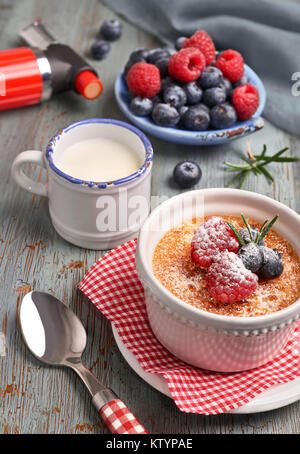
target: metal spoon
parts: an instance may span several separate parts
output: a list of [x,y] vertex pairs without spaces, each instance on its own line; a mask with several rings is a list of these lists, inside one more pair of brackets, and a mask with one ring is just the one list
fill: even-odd
[[79,375],[92,396],[92,401],[111,433],[122,434],[146,434],[147,432],[126,406],[110,389],[105,387],[90,371],[82,362],[81,356],[86,346],[87,337],[86,332],[81,322],[74,312],[53,296],[44,292],[34,291],[25,295],[20,306],[19,318],[22,335],[26,345],[36,358],[49,365],[70,367]]

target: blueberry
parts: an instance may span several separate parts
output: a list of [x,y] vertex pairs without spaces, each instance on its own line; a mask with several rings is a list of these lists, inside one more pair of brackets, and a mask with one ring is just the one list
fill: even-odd
[[174,126],[178,123],[180,119],[180,115],[176,108],[171,106],[171,105],[163,103],[158,103],[153,107],[152,114],[152,118],[155,123],[162,126]]
[[146,60],[144,58],[135,56],[137,57],[130,58],[127,62],[125,66],[124,71],[124,72],[126,76],[129,70],[134,64],[142,62],[146,62]]
[[189,108],[189,106],[187,105],[182,105],[184,106],[180,106],[178,109],[180,116],[180,120],[178,126],[184,129],[185,127],[183,123],[183,119],[184,115],[187,111]]
[[249,82],[249,77],[244,74],[241,79],[236,82],[232,85],[233,87],[233,89],[241,85],[245,84]]
[[162,92],[169,86],[173,84],[176,84],[175,80],[173,79],[169,76],[162,78],[161,83],[161,90]]
[[198,105],[194,105],[196,106],[191,106],[183,115],[181,119],[181,122],[184,127],[189,130],[193,130],[200,131],[208,129],[210,122],[210,116],[208,112],[202,107]]
[[236,123],[237,119],[237,115],[235,110],[233,106],[232,106],[228,103],[222,103],[224,104],[217,105],[213,107],[212,108],[210,113],[211,117],[211,125],[216,129],[220,129],[227,128],[232,126]]
[[151,99],[139,96],[135,96],[132,100],[130,104],[130,108],[135,115],[140,116],[146,116],[150,114],[152,110],[153,106],[153,103]]
[[202,89],[199,86],[195,81],[187,83],[183,86],[183,88],[187,96],[187,103],[191,105],[196,104],[197,104],[201,101],[203,93]]
[[167,50],[169,54],[169,56],[170,56],[176,53],[177,52],[176,49],[175,50],[172,46],[171,48],[165,48],[165,50]]
[[185,105],[182,106],[178,109],[179,113],[181,116],[185,114],[184,113],[189,109],[189,106]]
[[152,99],[151,97],[152,104],[153,102],[153,108],[155,104],[159,103],[163,103],[162,98],[158,95],[154,96]]
[[99,40],[95,42],[94,42],[91,47],[91,54],[94,59],[98,60],[102,60],[107,57],[108,54],[110,50],[110,44],[107,42],[103,40]]
[[173,107],[178,108],[181,106],[185,105],[187,101],[187,97],[186,93],[183,88],[177,85],[170,85],[164,90],[163,94],[163,98],[164,102],[169,104]]
[[108,20],[110,21],[106,21],[101,25],[100,30],[100,32],[103,37],[104,38],[109,41],[114,41],[119,39],[122,34],[123,25],[117,20]]
[[185,37],[180,37],[176,39],[175,44],[175,48],[176,50],[180,50],[182,47],[183,42],[188,38]]
[[224,88],[226,92],[227,96],[231,96],[230,95],[232,91],[232,85],[230,81],[226,78],[223,78],[219,86],[224,87]]
[[146,60],[148,57],[150,53],[151,52],[147,49],[143,48],[139,49],[138,49],[132,52],[129,57],[129,60],[134,60],[136,58],[141,58]]
[[203,101],[207,106],[212,107],[212,106],[224,103],[226,99],[226,93],[224,87],[216,86],[218,87],[214,87],[206,89],[203,94]]
[[281,258],[281,254],[275,249],[271,249],[265,246],[261,246],[260,249],[262,250],[263,258],[263,264],[259,271],[260,277],[267,279],[272,279],[277,277],[282,274],[283,270],[283,264]]
[[208,106],[207,107],[204,103],[200,103],[196,105],[198,106],[197,107],[201,108],[210,115],[210,110]]
[[196,162],[192,161],[183,161],[178,163],[175,167],[173,172],[173,176],[175,181],[180,187],[185,188],[189,188],[193,186],[199,182],[202,176],[202,172],[199,166]]
[[260,270],[263,265],[263,261],[264,257],[263,255],[262,248],[254,243],[255,242],[251,242],[241,247],[239,250],[237,254],[239,257],[243,262],[244,266],[248,269],[253,272],[256,272]]
[[218,86],[222,81],[223,79],[223,75],[221,71],[217,68],[212,66],[207,66],[203,71],[199,79],[198,80],[199,83],[202,88],[206,89]]
[[168,68],[169,58],[162,58],[155,61],[155,66],[157,66],[160,72],[161,77],[164,77],[168,75]]
[[151,52],[150,52],[147,59],[148,63],[154,64],[157,60],[164,58],[169,58],[170,56],[170,52],[166,49],[157,49]]
[[[259,231],[256,227],[250,227],[250,229],[252,236],[252,240],[251,239],[247,228],[241,229],[239,232],[239,233],[244,241],[245,243],[249,243],[253,240],[254,242],[256,239],[257,235]],[[266,245],[263,239],[262,241],[257,244],[260,246]]]

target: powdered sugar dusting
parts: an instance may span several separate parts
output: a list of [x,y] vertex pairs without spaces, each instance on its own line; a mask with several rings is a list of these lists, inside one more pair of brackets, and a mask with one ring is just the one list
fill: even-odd
[[193,236],[191,244],[191,252],[193,261],[207,268],[213,262],[216,255],[221,251],[228,250],[236,253],[239,248],[239,243],[233,232],[224,219],[214,216],[213,216],[199,225]]
[[258,277],[253,273],[247,269],[245,267],[241,259],[234,252],[223,251],[216,255],[213,263],[210,267],[206,275],[206,284],[210,294],[223,303],[243,300],[252,294],[257,289],[258,283]]
[[[195,226],[202,221],[193,219],[185,222],[168,231],[156,246],[153,258],[153,273],[169,291],[182,300],[191,305],[211,312],[223,315],[246,316],[255,316],[267,314],[285,308],[297,300],[300,296],[300,262],[296,252],[287,240],[281,237],[275,230],[271,229],[265,240],[268,247],[275,248],[281,253],[284,266],[284,270],[281,276],[272,280],[260,280],[257,290],[247,298],[242,301],[231,303],[223,303],[211,296],[206,287],[206,277],[207,271],[191,260],[191,243],[195,230]],[[239,229],[244,228],[243,222],[240,217],[222,215],[223,219],[231,222]],[[260,228],[260,224],[249,219],[250,225]]]

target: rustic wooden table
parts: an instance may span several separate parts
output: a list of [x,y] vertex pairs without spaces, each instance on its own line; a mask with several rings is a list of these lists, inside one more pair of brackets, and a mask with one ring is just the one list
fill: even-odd
[[[91,265],[101,256],[100,252],[85,250],[71,245],[58,236],[50,223],[46,199],[24,192],[13,183],[10,176],[10,167],[16,155],[27,149],[44,149],[48,139],[56,129],[75,120],[91,117],[110,117],[125,120],[114,101],[113,82],[131,50],[140,47],[155,47],[156,43],[153,38],[124,22],[124,33],[121,40],[113,44],[111,53],[105,62],[92,62],[99,71],[106,90],[100,100],[89,103],[72,93],[59,95],[50,102],[41,105],[0,113],[0,332],[4,333],[6,344],[6,356],[0,356],[0,433],[107,433],[91,403],[90,397],[77,377],[70,371],[58,368],[44,367],[27,351],[21,339],[18,324],[18,310],[20,302],[26,292],[36,289],[52,293],[74,309],[83,322],[88,332],[88,344],[83,358],[94,373],[119,395],[152,433],[190,434],[195,433],[300,433],[300,401],[278,410],[258,414],[205,416],[180,413],[173,402],[142,381],[130,368],[120,354],[113,338],[110,323],[77,293],[77,285]],[[40,17],[55,37],[72,46],[81,54],[86,54],[103,20],[113,18],[114,14],[96,0],[23,0],[0,0],[0,26],[1,50],[19,45],[18,30]],[[223,187],[227,178],[222,163],[225,157],[235,161],[240,152],[245,150],[247,139],[241,139],[224,146],[208,148],[191,148],[170,144],[151,138],[155,152],[153,175],[153,195],[173,196],[180,191],[169,182],[173,167],[180,159],[191,158],[199,162],[204,172],[198,187]],[[276,177],[276,183],[271,185],[263,178],[250,177],[246,189],[266,194],[299,211],[300,170],[298,164],[276,166],[272,169]],[[287,145],[296,155],[300,141],[266,122],[264,129],[251,137],[252,148],[259,151],[265,142],[273,152]],[[40,169],[32,166],[27,170],[32,177],[44,178]]]

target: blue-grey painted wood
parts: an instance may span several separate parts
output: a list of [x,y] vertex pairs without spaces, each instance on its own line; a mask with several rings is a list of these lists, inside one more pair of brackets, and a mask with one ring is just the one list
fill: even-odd
[[[103,80],[105,91],[100,99],[89,103],[72,93],[60,95],[47,104],[0,113],[0,331],[6,335],[6,356],[0,357],[0,433],[108,433],[91,404],[89,396],[78,379],[71,371],[41,366],[29,353],[21,341],[17,317],[18,307],[23,296],[29,289],[40,289],[54,294],[72,307],[82,320],[88,332],[88,343],[84,359],[94,373],[117,392],[151,433],[300,433],[300,402],[271,412],[252,415],[220,415],[210,417],[180,413],[172,401],[145,384],[130,368],[121,356],[113,339],[109,323],[76,291],[77,285],[89,267],[101,256],[100,252],[84,250],[68,244],[56,234],[49,220],[46,200],[22,191],[11,181],[9,170],[15,156],[25,149],[43,149],[47,140],[57,128],[70,122],[89,117],[111,117],[125,120],[116,105],[113,95],[113,83],[130,51],[138,47],[155,47],[154,39],[125,22],[122,40],[112,44],[112,51],[106,61],[95,64]],[[41,18],[55,37],[71,45],[80,53],[86,54],[102,21],[115,16],[97,0],[23,0],[0,0],[0,41],[2,50],[18,45],[17,31],[34,19]],[[225,186],[227,175],[223,172],[223,159],[237,160],[240,152],[245,151],[247,139],[242,139],[224,146],[201,149],[169,144],[153,139],[155,154],[152,188],[153,195],[169,197],[180,192],[171,182],[172,168],[181,159],[189,158],[199,161],[203,171],[203,177],[197,187]],[[268,195],[300,211],[299,190],[300,165],[271,166],[277,180],[275,184],[268,184],[264,178],[250,177],[245,188]],[[266,122],[265,128],[251,137],[252,150],[260,150],[263,143],[267,143],[270,150],[275,151],[286,145],[290,146],[293,154],[299,154],[300,141]],[[30,166],[27,170],[32,177],[45,178],[38,167]]]

